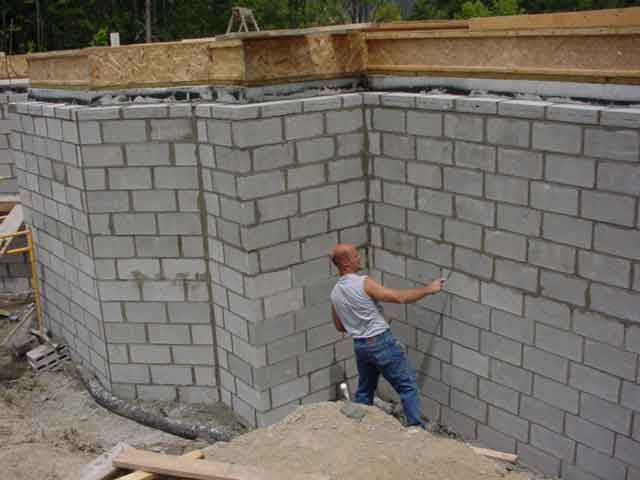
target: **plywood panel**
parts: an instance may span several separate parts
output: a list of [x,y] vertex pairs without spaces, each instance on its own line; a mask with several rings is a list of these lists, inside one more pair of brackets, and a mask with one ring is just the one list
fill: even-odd
[[640,34],[620,36],[609,36],[605,42],[601,36],[555,37],[441,38],[382,40],[368,40],[368,70],[373,73],[379,73],[385,70],[391,71],[412,70],[419,72],[454,70],[468,73],[473,76],[475,71],[536,71],[541,75],[546,71],[570,70],[575,73],[584,70],[588,76],[600,70],[600,76],[621,76],[620,73],[640,71]]
[[12,55],[10,56],[4,56],[0,57],[0,79],[28,78],[28,65],[26,55]]
[[36,54],[28,55],[27,58],[29,65],[29,77],[31,81],[31,85],[37,87],[61,86],[62,85],[72,87],[89,87],[89,64],[87,50],[72,50],[62,52],[52,52],[45,54]]
[[332,78],[364,72],[366,63],[366,45],[362,34],[356,33],[347,35],[330,35],[322,34],[309,36],[254,40],[245,40],[246,79],[249,84],[267,83],[277,81],[285,81],[302,80],[312,78]]
[[217,41],[208,45],[208,78],[211,83],[240,83],[244,81],[245,58],[243,44],[240,40],[233,40],[229,41]]
[[546,14],[491,17],[469,19],[469,27],[470,31],[485,30],[504,30],[550,28],[575,28],[616,26],[620,27],[627,26],[640,26],[640,7],[631,7],[622,9],[612,9],[593,11],[573,12]]
[[98,48],[90,49],[89,57],[91,66],[90,76],[92,89],[139,87],[165,85],[206,83],[208,79],[208,42],[194,42],[190,43],[174,42],[166,43],[135,45],[130,45],[113,48]]

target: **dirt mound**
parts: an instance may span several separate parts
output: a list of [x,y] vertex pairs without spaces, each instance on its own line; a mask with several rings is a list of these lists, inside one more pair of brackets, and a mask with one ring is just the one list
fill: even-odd
[[0,381],[11,380],[19,378],[23,373],[25,369],[24,365],[15,361],[15,358],[12,352],[8,349],[0,345]]
[[468,446],[457,440],[431,434],[423,430],[415,431],[406,429],[392,417],[373,407],[364,407],[366,415],[359,421],[344,416],[340,411],[343,402],[331,403],[320,403],[301,407],[278,424],[250,432],[226,444],[220,443],[207,448],[205,452],[209,458],[221,461],[249,465],[285,468],[293,472],[320,473],[330,475],[332,479],[367,480],[424,480],[428,479],[439,480],[491,480],[495,479],[524,480],[530,477],[526,474],[509,472],[489,459],[476,455]]

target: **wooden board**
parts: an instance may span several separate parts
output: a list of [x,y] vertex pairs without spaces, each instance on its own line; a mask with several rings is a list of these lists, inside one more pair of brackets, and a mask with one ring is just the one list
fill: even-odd
[[517,455],[483,448],[475,447],[470,447],[476,454],[484,456],[490,458],[511,463],[517,463],[518,457]]
[[11,55],[9,56],[4,56],[0,57],[0,79],[5,79],[28,78],[28,64],[26,55]]
[[251,41],[245,40],[246,82],[251,85],[276,81],[293,81],[320,78],[331,78],[348,76],[364,72],[366,65],[366,46],[363,37],[360,33],[342,36],[326,35],[318,35],[303,37],[276,38],[267,40]]
[[[145,472],[139,470],[118,478],[117,480],[157,480],[159,477],[155,473]],[[204,453],[200,450],[196,450],[183,455],[180,457],[192,460],[198,460],[204,458]]]
[[506,30],[552,28],[574,28],[615,26],[619,27],[630,26],[640,26],[640,7],[630,7],[621,9],[610,9],[591,11],[542,14],[474,18],[469,20],[469,29],[473,31],[478,30]]
[[[8,234],[17,232],[24,221],[23,211],[21,205],[17,204],[12,209],[8,216],[4,219],[0,225],[0,234]],[[8,238],[0,239],[0,257],[6,252],[13,240],[13,236]]]
[[88,87],[90,82],[89,73],[90,68],[87,50],[75,50],[66,52],[52,52],[48,54],[35,54],[26,56],[29,64],[29,77],[31,81],[31,85],[35,87],[44,87],[64,85],[72,87]]
[[366,32],[397,31],[410,30],[414,31],[419,30],[427,30],[425,31],[444,29],[468,29],[469,23],[467,20],[429,20],[425,21],[403,21],[374,24],[362,30]]
[[187,479],[204,480],[280,480],[284,479],[293,480],[329,480],[328,476],[320,474],[300,474],[285,470],[268,469],[204,460],[196,462],[192,460],[128,448],[116,457],[113,462],[114,466],[127,469],[140,470]]

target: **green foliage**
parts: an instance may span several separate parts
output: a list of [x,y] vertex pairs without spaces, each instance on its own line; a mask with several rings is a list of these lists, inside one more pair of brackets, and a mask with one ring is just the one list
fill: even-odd
[[491,15],[491,12],[487,6],[480,0],[469,0],[462,4],[462,5],[460,14],[456,17],[461,18],[484,17]]
[[390,1],[386,1],[379,5],[376,9],[374,15],[374,20],[377,22],[383,22],[398,21],[402,19],[402,14],[399,6]]
[[93,38],[91,42],[91,46],[109,46],[109,33],[107,27],[102,27],[96,33]]
[[522,12],[518,0],[493,0],[491,11],[492,15],[500,16],[507,15],[516,15]]

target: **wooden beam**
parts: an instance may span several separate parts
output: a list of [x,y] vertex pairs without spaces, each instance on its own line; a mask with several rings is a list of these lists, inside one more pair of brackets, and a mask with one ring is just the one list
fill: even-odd
[[470,31],[483,30],[503,30],[526,29],[555,28],[609,27],[640,26],[640,7],[630,7],[618,9],[610,9],[591,11],[544,14],[487,17],[469,19],[469,27]]
[[[120,477],[115,480],[156,480],[160,477],[157,474],[138,470],[124,476]],[[196,450],[183,455],[182,454],[181,458],[185,458],[191,460],[199,460],[204,458],[204,453],[200,450]]]
[[516,455],[483,448],[475,447],[470,447],[476,454],[484,456],[490,458],[511,463],[516,464],[519,457]]
[[469,23],[467,20],[431,20],[429,21],[405,21],[374,24],[362,30],[365,32],[398,31],[409,30],[419,30],[460,29],[468,29]]
[[114,466],[134,470],[142,470],[153,473],[181,478],[199,480],[280,480],[284,479],[297,480],[329,480],[328,476],[321,474],[298,474],[286,469],[268,469],[204,460],[196,462],[179,457],[165,455],[128,448],[116,457],[113,461]]

